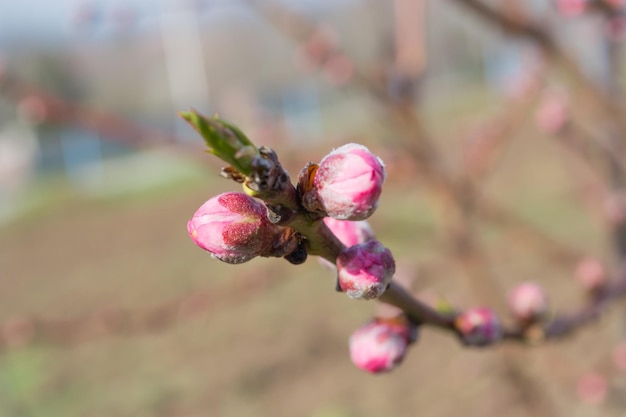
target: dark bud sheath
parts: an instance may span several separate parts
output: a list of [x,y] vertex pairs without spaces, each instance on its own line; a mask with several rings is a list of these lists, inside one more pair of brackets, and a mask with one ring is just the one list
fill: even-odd
[[297,247],[293,252],[288,255],[287,254],[284,258],[292,264],[297,265],[304,263],[307,259],[308,255],[304,241],[300,241]]

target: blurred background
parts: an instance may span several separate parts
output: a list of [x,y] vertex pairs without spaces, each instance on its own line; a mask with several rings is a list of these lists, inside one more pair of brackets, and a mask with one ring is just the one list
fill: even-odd
[[388,177],[379,208],[370,221],[379,238],[395,255],[399,274],[423,300],[464,308],[480,303],[494,306],[510,324],[503,301],[512,285],[531,279],[548,289],[554,312],[574,311],[591,299],[579,282],[597,270],[613,272],[625,257],[621,232],[626,218],[622,106],[624,10],[621,1],[476,0],[92,0],[0,1],[0,416],[62,416],[385,417],[482,415],[487,416],[622,416],[626,410],[626,322],[618,304],[594,323],[565,338],[534,346],[513,343],[487,349],[464,349],[452,335],[425,327],[403,364],[390,374],[371,376],[353,366],[348,355],[348,336],[375,314],[376,303],[356,302],[334,291],[334,273],[313,260],[296,267],[280,259],[258,259],[234,267],[210,258],[187,237],[185,223],[206,199],[239,186],[219,177],[220,162],[203,152],[202,140],[175,113],[193,108],[207,115],[217,114],[241,127],[255,143],[274,147],[294,179],[305,162],[318,161],[332,148],[348,142],[364,143],[387,163]]

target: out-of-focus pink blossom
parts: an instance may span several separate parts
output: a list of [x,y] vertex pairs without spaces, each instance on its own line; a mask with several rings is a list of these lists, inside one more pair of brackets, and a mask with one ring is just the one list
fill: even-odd
[[603,0],[605,4],[606,4],[612,7],[617,10],[621,9],[622,8],[626,5],[626,1],[624,0]]
[[578,381],[577,390],[580,400],[589,404],[601,404],[606,399],[608,392],[608,384],[606,380],[602,375],[595,373],[589,373],[582,376]]
[[486,346],[494,343],[502,338],[502,331],[500,321],[496,314],[490,308],[480,307],[469,309],[461,313],[457,318],[455,322],[456,327],[459,331],[464,343],[471,346]]
[[585,12],[588,0],[557,0],[557,9],[560,14],[566,17],[575,17],[580,15]]
[[212,198],[203,204],[196,212],[187,225],[189,235],[198,246],[210,253],[219,260],[233,264],[245,262],[257,256],[268,256],[271,250],[273,237],[278,233],[277,227],[270,223],[266,215],[266,209],[264,205],[246,194],[234,192],[227,192]]
[[368,222],[364,220],[358,221],[339,220],[327,217],[323,220],[326,225],[341,242],[347,247],[366,242],[375,239],[374,233]]
[[376,319],[371,322],[363,326],[353,333],[349,341],[350,355],[353,363],[359,368],[371,373],[381,373],[390,371],[402,361],[406,354],[409,343],[415,339],[416,335],[412,339],[410,326],[407,323],[390,320]]
[[570,118],[569,102],[566,94],[560,91],[549,91],[544,97],[536,114],[536,122],[540,129],[547,133],[552,134],[557,133],[565,127]]
[[322,159],[316,172],[313,184],[314,188],[305,196],[304,204],[309,208],[323,211],[331,217],[341,220],[363,220],[369,217],[377,207],[385,176],[384,166],[381,160],[374,155],[364,146],[352,143],[337,148]]
[[339,285],[342,290],[351,298],[360,299],[372,299],[377,298],[382,295],[392,278],[395,271],[395,261],[390,251],[379,242],[374,239],[364,243],[352,246],[343,251],[338,257],[336,262],[337,266]]
[[623,372],[626,372],[626,341],[620,343],[613,349],[612,356],[613,362],[618,369]]
[[346,84],[352,79],[354,72],[354,66],[351,60],[343,54],[337,53],[330,56],[328,60],[324,63],[323,70],[326,77],[331,84],[340,86]]
[[586,258],[579,262],[575,271],[576,278],[583,288],[588,291],[594,291],[602,287],[606,284],[607,278],[605,267],[598,259],[589,257],[591,258]]
[[606,35],[610,41],[614,42],[619,42],[623,41],[626,36],[626,19],[622,16],[615,16],[617,17],[612,17],[607,20],[605,28]]
[[608,194],[604,199],[603,204],[603,211],[606,218],[613,225],[621,223],[626,221],[626,195],[620,192],[617,192]]
[[49,107],[43,99],[36,95],[30,95],[19,100],[17,107],[17,113],[20,118],[28,123],[39,125],[50,117],[50,111]]
[[530,282],[526,282],[515,287],[510,293],[508,299],[509,307],[516,319],[523,321],[532,321],[540,319],[547,313],[549,305],[547,296],[543,288],[538,284]]
[[336,47],[337,41],[337,34],[332,28],[324,27],[316,30],[302,45],[296,52],[295,63],[299,68],[305,71],[310,71],[320,67],[327,61]]

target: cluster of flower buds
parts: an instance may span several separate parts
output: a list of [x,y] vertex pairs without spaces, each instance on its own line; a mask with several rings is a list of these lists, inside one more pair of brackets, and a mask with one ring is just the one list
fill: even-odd
[[385,176],[384,163],[364,146],[352,143],[337,148],[323,158],[319,165],[309,165],[301,174],[298,185],[302,195],[302,205],[309,211],[325,217],[324,222],[341,243],[346,247],[336,259],[339,288],[352,298],[363,299],[378,298],[385,290],[395,271],[395,263],[391,252],[375,239],[373,231],[365,220],[373,214],[377,207]]
[[[301,171],[296,186],[292,185],[274,152],[266,148],[258,148],[237,128],[216,118],[206,119],[194,112],[180,114],[202,134],[211,152],[231,165],[222,171],[225,176],[243,184],[245,193],[227,192],[207,200],[186,224],[189,236],[200,247],[219,260],[233,264],[245,262],[257,257],[283,257],[293,263],[302,263],[309,253],[335,262],[338,288],[351,298],[368,300],[381,297],[389,288],[396,268],[392,252],[378,241],[366,220],[376,211],[385,178],[383,162],[364,146],[352,143],[337,148],[324,157],[319,164],[309,164]],[[372,373],[388,372],[402,361],[409,345],[417,339],[417,323],[422,323],[421,317],[410,317],[400,310],[400,315],[393,318],[378,318],[357,330],[350,339],[350,357],[358,367]],[[455,330],[464,344],[471,346],[488,346],[501,340],[504,333],[499,319],[492,310],[480,306],[455,314],[450,310],[436,318],[438,325]],[[548,312],[547,296],[537,284],[527,283],[515,288],[509,298],[511,310],[520,323],[530,323],[541,320]],[[598,273],[591,265],[582,272],[590,287],[598,287]],[[391,287],[390,297],[397,295],[398,287]]]
[[390,371],[402,362],[407,352],[408,346],[417,339],[417,327],[401,316],[387,319],[377,318],[356,330],[351,336],[349,344],[351,360],[359,368],[371,373],[382,373]]
[[[224,193],[205,202],[197,211],[187,225],[189,235],[195,243],[221,261],[234,264],[248,261],[257,256],[282,256],[296,264],[306,257],[305,236],[287,227],[290,219],[301,207],[312,222],[321,222],[333,233],[345,249],[336,259],[339,285],[350,297],[368,299],[379,297],[385,290],[395,270],[395,265],[391,252],[374,239],[374,234],[365,220],[376,210],[385,177],[384,164],[364,146],[351,143],[332,151],[318,165],[310,164],[301,172],[297,190],[284,185],[289,178],[271,151],[255,147],[236,127],[216,119],[206,119],[194,112],[182,114],[204,137],[212,152],[232,165],[224,171],[226,176],[243,183],[247,193]],[[278,197],[277,202],[264,200],[262,193],[266,196]],[[292,204],[290,209],[283,204]]]
[[[349,144],[336,149],[322,159],[319,165],[309,164],[299,177],[298,188],[293,194],[298,201],[295,206],[302,207],[314,222],[322,221],[346,248],[337,261],[340,285],[350,296],[369,299],[380,296],[394,273],[395,266],[391,252],[374,239],[373,232],[365,220],[376,210],[385,177],[384,164],[363,145]],[[189,235],[195,243],[221,261],[234,264],[248,261],[257,256],[287,256],[302,244],[304,237],[283,224],[283,216],[275,212],[281,204],[273,205],[250,196],[267,188],[266,184],[279,183],[276,179],[267,176],[269,171],[274,177],[288,177],[275,160],[262,160],[264,151],[256,149],[243,134],[227,124],[222,125],[203,119],[196,113],[184,114],[201,131],[209,131],[207,141],[213,152],[225,153],[223,158],[234,165],[226,171],[228,176],[245,183],[248,194],[232,192],[222,194],[210,199],[199,208],[187,225]],[[224,134],[223,129],[231,138],[226,147],[216,140],[211,133]],[[258,170],[258,160],[269,167],[262,175]],[[285,202],[292,196],[286,188],[279,188],[279,194],[286,191]]]

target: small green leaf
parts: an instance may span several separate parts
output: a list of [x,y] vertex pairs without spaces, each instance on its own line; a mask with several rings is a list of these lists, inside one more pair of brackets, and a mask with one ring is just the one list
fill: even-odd
[[205,117],[194,110],[187,112],[179,112],[179,115],[193,127],[203,138],[208,147],[208,151],[229,164],[239,172],[244,175],[249,175],[253,172],[252,167],[252,161],[260,155],[257,148],[236,126],[221,119],[217,116],[210,118]]
[[440,297],[437,301],[434,307],[439,312],[443,314],[451,314],[455,312],[454,308],[446,298]]

